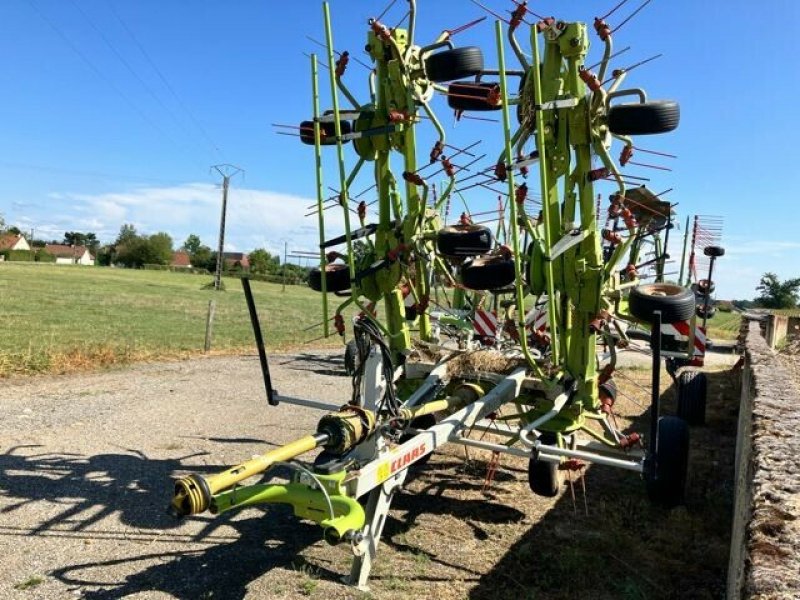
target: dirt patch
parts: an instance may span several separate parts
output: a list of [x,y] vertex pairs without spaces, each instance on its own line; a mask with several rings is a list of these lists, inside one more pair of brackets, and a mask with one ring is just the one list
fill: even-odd
[[[731,510],[736,404],[731,377],[721,372],[710,377],[708,428],[694,430],[688,506],[667,512],[650,506],[638,476],[598,466],[585,473],[586,506],[581,482],[577,479],[554,500],[533,496],[528,489],[525,460],[502,459],[492,485],[484,489],[489,454],[449,447],[421,469],[394,502],[368,595],[338,583],[349,570],[350,556],[345,548],[324,545],[319,527],[295,519],[285,506],[251,509],[217,518],[205,515],[178,523],[164,515],[170,493],[170,478],[189,470],[210,473],[313,430],[320,412],[285,404],[267,408],[255,357],[197,359],[179,363],[160,363],[78,377],[44,377],[6,382],[0,394],[5,416],[0,423],[0,553],[0,597],[5,598],[327,598],[576,598],[717,598],[723,595]],[[340,356],[321,352],[272,357],[273,381],[282,394],[313,399],[336,407],[349,396],[349,381],[343,376]],[[646,371],[628,370],[620,380],[619,419],[633,430],[646,431],[645,394],[637,387],[647,379]],[[665,391],[666,411],[674,406]]]

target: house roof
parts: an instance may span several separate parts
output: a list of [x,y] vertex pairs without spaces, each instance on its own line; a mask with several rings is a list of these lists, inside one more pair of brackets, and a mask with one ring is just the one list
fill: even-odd
[[45,244],[45,251],[50,254],[57,257],[70,257],[68,258],[82,257],[87,252],[87,248],[83,245],[73,246],[62,244]]
[[172,257],[171,266],[182,267],[190,267],[191,265],[190,255],[184,251],[175,251]]
[[7,234],[0,234],[0,251],[12,249],[23,237],[21,234],[5,233]]

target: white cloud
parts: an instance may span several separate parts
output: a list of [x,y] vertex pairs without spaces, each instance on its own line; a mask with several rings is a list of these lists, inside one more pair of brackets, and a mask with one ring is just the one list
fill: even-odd
[[[137,188],[128,191],[99,194],[55,193],[49,195],[46,215],[26,215],[25,221],[39,224],[40,231],[52,230],[54,235],[65,230],[94,231],[105,241],[112,241],[123,223],[132,223],[142,233],[169,232],[178,246],[191,233],[197,233],[207,245],[216,248],[221,207],[221,191],[218,186],[202,183],[189,183],[178,186]],[[248,251],[256,247],[265,247],[272,252],[283,252],[283,240],[289,241],[289,250],[313,250],[318,245],[317,216],[304,217],[315,200],[298,196],[257,189],[230,187],[226,225],[226,250]],[[343,229],[343,217],[338,209],[325,210],[328,237],[340,234]]]

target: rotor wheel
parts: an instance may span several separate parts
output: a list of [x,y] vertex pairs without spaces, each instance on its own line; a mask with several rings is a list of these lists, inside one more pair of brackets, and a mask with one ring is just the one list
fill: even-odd
[[475,290],[497,290],[509,285],[515,281],[514,261],[500,256],[493,256],[489,257],[479,257],[466,262],[461,269],[461,281],[465,287]]
[[678,103],[674,101],[651,101],[635,104],[622,104],[611,106],[608,110],[608,127],[612,133],[620,135],[645,135],[669,132],[677,128],[680,118],[680,109]]
[[477,75],[484,70],[483,52],[479,47],[470,46],[441,51],[430,55],[425,60],[425,69],[428,79],[433,82],[445,82]]
[[490,229],[484,226],[474,225],[456,225],[441,229],[437,234],[437,248],[439,253],[447,257],[454,258],[478,256],[487,253],[492,249],[493,237]]
[[500,102],[500,88],[499,83],[494,82],[490,83],[462,81],[458,82],[450,83],[448,87],[447,98],[448,106],[458,111],[494,111],[499,110],[503,107]]
[[[335,123],[331,122],[320,122],[320,145],[326,146],[336,144],[336,138]],[[303,121],[300,125],[300,139],[302,143],[309,145],[314,145],[315,141],[314,130],[314,121]],[[340,120],[341,133],[344,135],[352,132],[352,127],[350,121]]]
[[[327,292],[340,292],[350,289],[351,285],[348,265],[342,264],[331,264],[326,265],[324,274]],[[322,291],[322,271],[318,267],[312,269],[309,274],[308,284],[310,288],[316,291]]]

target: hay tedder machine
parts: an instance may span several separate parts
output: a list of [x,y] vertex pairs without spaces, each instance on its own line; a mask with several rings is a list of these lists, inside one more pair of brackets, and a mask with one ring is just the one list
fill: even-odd
[[[296,515],[319,523],[329,544],[347,543],[355,556],[349,583],[365,587],[392,498],[412,468],[447,443],[527,458],[530,489],[538,495],[555,496],[567,472],[592,463],[638,472],[652,501],[670,507],[682,502],[688,458],[688,423],[675,416],[659,416],[661,328],[696,318],[696,294],[684,286],[663,282],[666,249],[674,207],[641,184],[629,189],[623,167],[632,159],[635,136],[669,132],[679,125],[679,106],[673,101],[649,101],[644,90],[622,86],[633,67],[612,69],[614,29],[602,17],[591,25],[535,15],[525,2],[515,2],[507,16],[494,14],[496,69],[486,69],[480,47],[455,47],[453,36],[485,18],[443,32],[426,47],[415,44],[416,1],[408,0],[407,25],[389,28],[378,18],[368,20],[365,49],[371,61],[364,99],[344,84],[350,54],[335,52],[328,4],[323,5],[331,108],[321,111],[317,56],[310,56],[313,116],[299,125],[300,141],[313,147],[318,198],[316,208],[320,234],[319,267],[311,272],[309,285],[321,293],[325,336],[331,321],[343,341],[352,333],[345,357],[353,394],[338,410],[322,417],[314,433],[213,476],[190,475],[177,480],[170,510],[177,516],[222,512],[263,503],[290,503]],[[626,331],[646,323],[653,368],[649,431],[642,433],[620,431],[614,419],[616,353],[631,342]],[[432,105],[438,93],[456,113],[499,113],[496,162],[482,169],[456,165],[472,154],[450,144]],[[488,188],[500,196],[496,231],[475,221],[468,205],[456,224],[446,224],[452,199],[471,189]],[[369,170],[375,197],[375,222],[367,222],[367,206],[350,190],[361,172]],[[239,485],[279,463],[294,467],[290,482]],[[339,184],[334,198],[325,199],[323,157],[330,150]],[[341,211],[344,235],[326,239],[326,210]],[[591,37],[598,37],[603,56],[595,66],[586,66]],[[603,208],[595,190],[597,182],[611,182],[613,192]],[[432,143],[420,160],[417,129],[428,128]],[[312,463],[294,462],[295,457],[319,449]],[[519,64],[513,70],[506,65],[508,47]],[[342,300],[331,315],[328,305],[331,295]],[[271,403],[279,401],[266,379]],[[344,316],[356,312],[350,329]],[[645,261],[644,247],[655,249]]]

